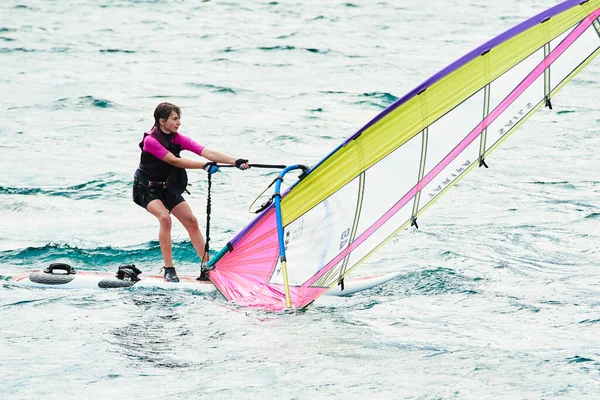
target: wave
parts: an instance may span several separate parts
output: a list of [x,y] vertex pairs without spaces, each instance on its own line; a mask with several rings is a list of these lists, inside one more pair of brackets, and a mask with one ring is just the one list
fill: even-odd
[[214,93],[236,94],[238,94],[238,91],[232,88],[228,87],[223,87],[210,84],[191,83],[187,83],[188,86],[204,89],[207,89]]
[[581,324],[593,324],[600,323],[600,319],[586,319],[579,322]]
[[323,54],[327,54],[331,51],[329,49],[325,49],[307,48],[302,49],[304,50],[313,53]]
[[480,278],[473,278],[458,274],[455,270],[449,268],[440,267],[431,269],[414,272],[405,277],[404,282],[413,284],[407,287],[407,290],[414,293],[432,295],[433,294],[448,294],[452,293],[473,294],[478,293],[473,287]]
[[137,52],[132,50],[118,49],[114,49],[110,48],[112,49],[102,49],[98,51],[101,53],[118,53],[133,54]]
[[288,39],[293,37],[299,34],[297,33],[299,32],[293,32],[293,33],[281,35],[275,38],[278,39]]
[[382,109],[386,108],[397,100],[399,98],[389,93],[383,92],[372,92],[370,93],[363,93],[360,97],[364,97],[367,99],[358,101],[356,104],[361,105],[365,105],[375,106]]
[[98,98],[90,95],[73,98],[62,98],[54,102],[53,107],[54,110],[69,108],[76,108],[80,109],[85,108],[103,108],[103,109],[116,107],[115,103],[112,102],[106,99]]
[[224,53],[237,52],[244,50],[242,49],[236,49],[231,47],[227,47],[219,51]]
[[537,184],[544,185],[548,184],[549,185],[569,185],[569,188],[573,188],[573,186],[567,181],[533,181],[532,184]]
[[[352,104],[357,105],[363,105],[374,106],[381,109],[385,109],[399,99],[395,96],[387,92],[371,92],[359,94],[346,92],[342,91],[320,91],[319,94],[330,95],[340,95],[351,98]],[[358,100],[355,99],[358,97]]]
[[[65,262],[78,269],[87,270],[97,270],[99,266],[105,269],[113,269],[118,265],[131,263],[145,265],[156,265],[156,271],[163,265],[159,242],[155,240],[143,244],[120,248],[111,246],[83,247],[66,243],[49,243],[40,247],[29,247],[18,249],[0,251],[0,265],[27,266],[28,269],[44,267],[54,262]],[[190,241],[173,242],[173,254],[177,263],[186,263],[195,264],[200,262],[198,256]]]
[[479,293],[476,289],[477,283],[482,279],[477,277],[474,278],[459,274],[453,269],[442,267],[436,267],[410,272],[395,279],[387,285],[382,285],[373,289],[374,293],[378,293],[385,296],[397,297],[399,293],[405,296],[427,295],[462,294],[471,295]]
[[590,358],[584,357],[583,356],[575,355],[575,356],[567,358],[566,359],[567,363],[572,364],[576,363],[575,364],[579,363],[588,362],[596,363],[596,361]]
[[292,51],[296,50],[307,51],[313,53],[323,54],[327,54],[331,51],[328,49],[306,48],[298,48],[294,46],[288,45],[277,45],[275,46],[262,46],[257,48],[258,50],[265,51]]
[[103,197],[109,192],[112,194],[124,194],[129,195],[127,189],[129,183],[117,177],[115,173],[108,173],[102,175],[96,179],[83,183],[65,187],[51,188],[29,187],[6,187],[0,186],[0,195],[38,195],[55,196],[78,200],[87,199],[94,199]]
[[544,185],[557,186],[562,187],[566,189],[573,189],[578,190],[584,185],[596,185],[600,182],[596,181],[577,180],[572,182],[570,181],[546,181],[537,180],[533,181],[527,182],[528,184],[539,185]]
[[64,53],[69,51],[69,48],[65,47],[57,47],[46,49],[38,49],[19,47],[13,48],[9,48],[5,47],[0,49],[0,53],[15,53],[13,52],[20,53],[20,52],[27,53],[37,52],[50,53]]
[[333,91],[327,90],[329,91],[321,91],[318,93],[327,94],[349,94],[349,93],[341,91]]
[[275,46],[261,46],[257,48],[258,50],[267,51],[287,51],[294,50],[297,48],[296,47],[289,45],[279,45]]
[[[322,118],[321,113],[323,113],[324,109],[320,107],[316,108],[307,110],[309,114],[306,119],[314,120],[318,120]],[[324,138],[333,138],[329,135],[320,135],[317,137]]]

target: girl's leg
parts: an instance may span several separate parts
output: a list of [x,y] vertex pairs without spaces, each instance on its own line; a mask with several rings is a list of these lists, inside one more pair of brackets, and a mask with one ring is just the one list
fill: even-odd
[[172,254],[171,227],[172,227],[172,222],[169,212],[160,199],[157,199],[150,202],[147,207],[147,211],[156,217],[159,221],[160,226],[159,229],[159,243],[165,267],[173,267]]
[[190,238],[193,246],[198,254],[203,264],[208,261],[208,257],[205,253],[205,241],[199,229],[198,221],[187,202],[181,202],[171,210],[172,213],[182,224],[188,232]]

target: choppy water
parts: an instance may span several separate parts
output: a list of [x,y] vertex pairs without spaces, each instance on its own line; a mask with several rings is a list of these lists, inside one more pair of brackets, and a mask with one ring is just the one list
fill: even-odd
[[[600,163],[597,152],[600,147],[600,63],[596,60],[553,99],[554,111],[541,110],[487,160],[491,169],[474,171],[420,218],[420,230],[407,230],[356,272],[402,271],[402,276],[385,286],[347,298],[322,298],[306,312],[274,314],[236,308],[217,296],[180,291],[62,291],[0,287],[0,395],[3,399],[76,398],[388,398],[600,398]],[[402,94],[469,50],[556,2],[510,1],[481,3],[452,1],[273,2],[78,0],[56,2],[3,0],[0,6],[0,140],[3,173],[0,177],[0,279],[59,260],[83,269],[112,271],[123,262],[133,262],[144,270],[156,272],[161,264],[156,222],[130,201],[131,176],[138,163],[140,134],[152,125],[152,112],[158,101],[171,101],[183,107],[182,130],[209,147],[260,162],[313,164]],[[220,174],[213,185],[213,245],[219,248],[252,217],[244,210],[271,178],[264,170]],[[174,226],[174,254],[180,273],[197,273],[197,258],[181,226]],[[193,192],[187,199],[203,222],[205,175],[192,172]]]

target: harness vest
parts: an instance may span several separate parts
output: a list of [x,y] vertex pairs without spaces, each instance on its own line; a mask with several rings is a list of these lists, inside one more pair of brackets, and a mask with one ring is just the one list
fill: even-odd
[[167,135],[161,132],[156,125],[151,131],[145,132],[142,140],[139,145],[142,151],[138,171],[144,176],[139,178],[144,186],[158,187],[162,187],[176,194],[180,194],[185,191],[188,184],[186,169],[176,167],[166,162],[159,159],[152,154],[143,150],[144,143],[144,139],[149,135],[155,138],[164,147],[174,155],[180,159],[181,145],[173,143],[173,134]]
[[142,151],[140,159],[139,169],[149,180],[156,181],[166,181],[174,169],[179,169],[164,161],[159,159],[152,154],[143,150],[144,142],[145,138],[150,135],[160,142],[159,143],[179,159],[181,150],[181,145],[173,143],[173,134],[167,135],[161,132],[159,128],[155,126],[151,131],[145,132],[142,140],[139,144],[139,146]]

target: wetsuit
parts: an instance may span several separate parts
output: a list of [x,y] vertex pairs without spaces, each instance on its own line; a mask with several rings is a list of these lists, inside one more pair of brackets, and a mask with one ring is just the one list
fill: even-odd
[[133,196],[134,202],[144,208],[153,200],[160,199],[170,212],[177,205],[185,200],[181,194],[170,191],[167,183],[171,175],[179,169],[162,160],[169,152],[179,158],[181,150],[188,150],[200,155],[205,148],[192,139],[177,132],[172,134],[164,134],[157,126],[150,131],[145,133],[143,138],[139,145],[142,151],[139,166],[134,175]]

